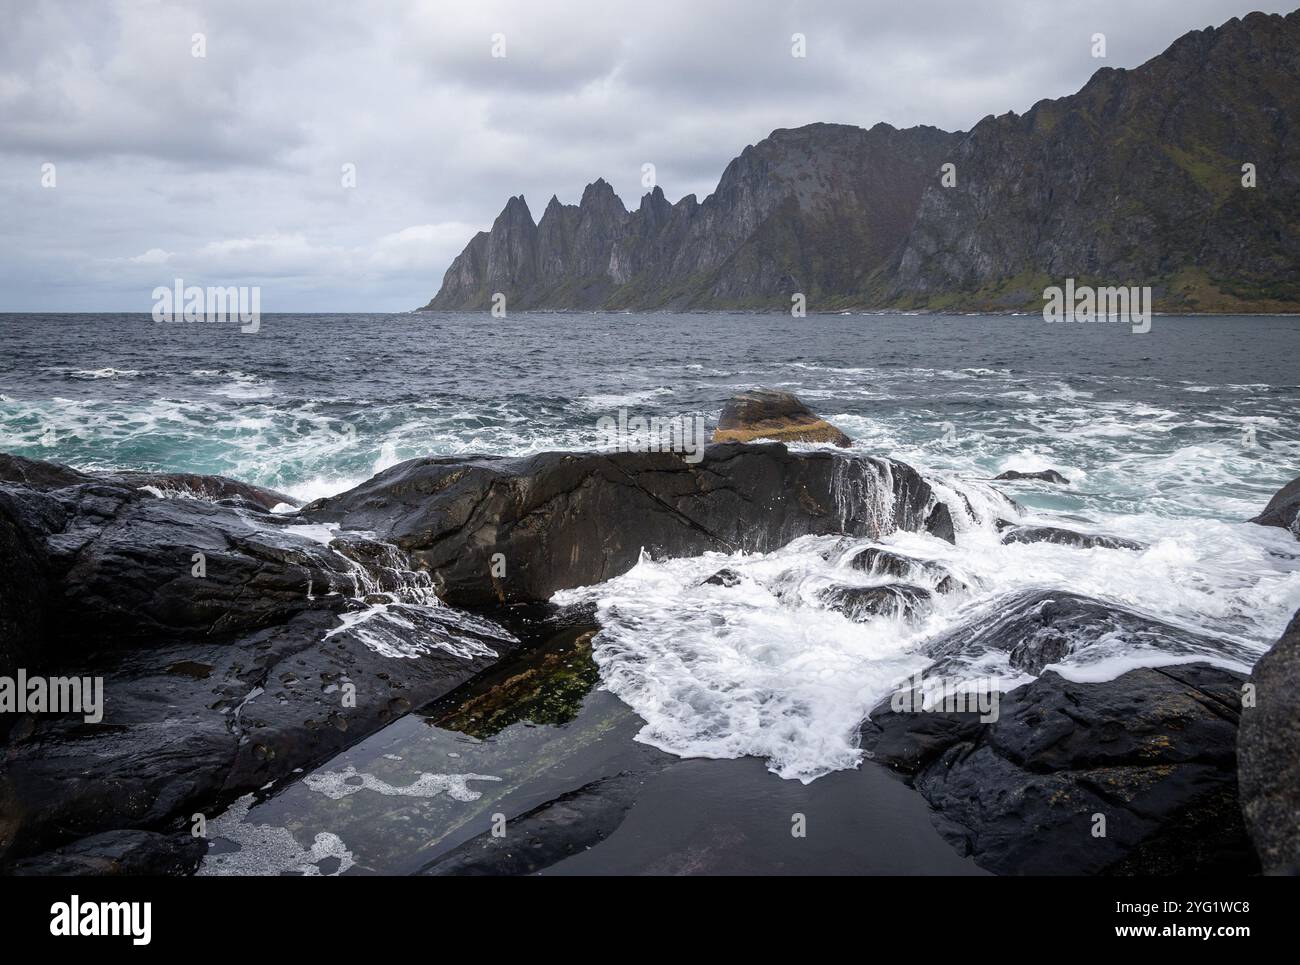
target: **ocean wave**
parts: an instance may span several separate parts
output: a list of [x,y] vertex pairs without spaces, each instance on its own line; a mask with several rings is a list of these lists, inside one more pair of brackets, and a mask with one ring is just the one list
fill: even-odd
[[657,387],[649,389],[617,393],[592,394],[579,397],[577,402],[592,411],[607,411],[625,407],[643,405],[654,399],[674,395],[674,390],[667,387]]
[[71,379],[83,380],[124,379],[137,378],[146,373],[133,369],[120,369],[108,367],[93,369],[84,369],[60,367],[47,367],[42,370],[50,374],[62,375]]
[[[957,546],[924,534],[898,532],[875,544],[832,537],[804,538],[770,554],[707,554],[699,558],[655,561],[645,556],[632,571],[605,584],[557,594],[558,603],[595,602],[601,628],[593,647],[603,684],[647,721],[638,739],[683,757],[763,757],[774,774],[804,782],[859,763],[856,733],[863,718],[907,676],[932,664],[925,645],[982,613],[992,616],[1027,588],[1057,589],[1116,604],[1193,633],[1223,640],[1221,649],[1174,653],[1116,638],[1093,643],[1050,668],[1078,679],[1109,679],[1128,669],[1203,659],[1244,672],[1269,645],[1300,603],[1300,557],[1275,555],[1283,536],[1249,524],[1183,522],[1139,514],[1106,522],[1127,536],[1151,541],[1147,550],[1081,549],[1049,543],[1002,544],[992,523],[1011,512],[990,485],[932,481],[943,497],[962,496],[977,508],[978,522],[961,513]],[[880,545],[958,575],[967,590],[935,599],[918,619],[883,615],[858,623],[818,601],[828,585],[883,583],[844,563],[867,545]],[[946,671],[968,681],[993,676],[1008,690],[1031,678],[1010,664],[1008,655],[982,653]],[[724,567],[741,576],[734,587],[703,584],[704,579]],[[1061,524],[1058,517],[1031,513],[1027,520]]]

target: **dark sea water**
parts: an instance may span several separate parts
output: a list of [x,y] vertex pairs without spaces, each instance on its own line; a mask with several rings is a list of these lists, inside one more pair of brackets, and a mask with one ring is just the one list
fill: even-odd
[[[853,437],[855,450],[911,462],[943,496],[997,508],[987,480],[1004,469],[1059,469],[1072,485],[1000,484],[1030,520],[1128,536],[1147,544],[1141,552],[1035,544],[1003,546],[991,529],[966,523],[955,547],[921,534],[894,534],[895,548],[949,565],[974,588],[915,623],[852,624],[832,611],[782,603],[766,589],[698,590],[698,581],[723,564],[744,567],[760,585],[800,578],[814,588],[832,577],[818,541],[800,541],[765,557],[650,560],[602,587],[567,595],[596,602],[604,629],[594,650],[603,685],[639,714],[639,739],[681,757],[761,758],[775,774],[805,782],[858,764],[854,727],[893,683],[922,665],[923,643],[958,622],[996,611],[1012,594],[1043,585],[1083,593],[1221,640],[1213,652],[1168,652],[1130,640],[1110,641],[1061,667],[1077,679],[1104,679],[1136,665],[1205,658],[1243,670],[1270,644],[1300,603],[1300,560],[1291,534],[1246,523],[1279,487],[1299,473],[1300,317],[1156,317],[1148,335],[1110,324],[1046,324],[1040,317],[842,315],[808,317],[720,314],[589,314],[269,315],[255,335],[231,325],[161,324],[133,315],[0,316],[0,450],[91,469],[132,468],[226,474],[308,499],[338,492],[404,459],[431,454],[531,452],[595,447],[603,415],[702,415],[712,423],[729,395],[758,385],[789,389]],[[1000,664],[970,669],[986,674],[1017,675]]]
[[[0,315],[0,447],[88,468],[140,468],[224,473],[307,497],[339,490],[398,460],[434,453],[517,453],[596,445],[596,420],[621,408],[642,415],[701,413],[714,420],[728,395],[759,384],[791,389],[862,442],[861,448],[938,468],[984,473],[1038,461],[1088,474],[1089,486],[1133,507],[1179,512],[1248,512],[1296,472],[1300,435],[1290,421],[1300,389],[1300,317],[1157,318],[1150,334],[1134,335],[1121,325],[1048,325],[1036,316],[812,316],[716,314],[524,314],[496,320],[485,314],[270,315],[256,334],[242,334],[235,324],[160,324],[143,315]],[[1133,459],[1162,471],[1150,487],[1135,485]]]

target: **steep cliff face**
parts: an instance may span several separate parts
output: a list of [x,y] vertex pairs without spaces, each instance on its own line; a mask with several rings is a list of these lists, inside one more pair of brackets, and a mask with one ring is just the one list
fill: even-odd
[[[671,205],[657,186],[629,213],[603,179],[588,186],[578,206],[552,199],[536,225],[522,197],[511,199],[488,233],[479,233],[450,267],[429,309],[482,309],[501,291],[510,308],[789,308],[791,292],[803,292],[811,310],[857,306],[983,309],[1041,307],[1043,286],[1073,277],[1081,283],[1151,285],[1160,310],[1295,310],[1300,307],[1300,10],[1285,17],[1256,14],[1180,38],[1165,52],[1135,70],[1100,69],[1077,95],[1038,103],[1027,114],[985,118],[968,133],[821,124],[774,132],[729,163],[714,193],[700,203],[690,195]],[[1256,187],[1243,187],[1243,164],[1254,164]],[[952,162],[957,183],[944,185],[940,167]]]
[[453,263],[429,309],[489,308],[493,292],[505,293],[509,308],[683,308],[772,304],[799,290],[811,297],[865,293],[864,284],[904,243],[927,182],[961,137],[924,126],[903,131],[881,124],[869,130],[841,125],[817,124],[794,130],[779,130],[729,163],[715,192],[701,204],[691,195],[672,205],[658,186],[644,196],[635,212],[628,212],[604,179],[588,185],[577,207],[552,198],[536,226],[522,197],[511,198],[488,234],[480,233]]
[[[1025,114],[984,118],[954,152],[958,183],[952,188],[927,186],[915,224],[885,292],[893,300],[922,305],[949,302],[1012,307],[1039,299],[1044,281],[1067,277],[1109,284],[1149,284],[1168,307],[1214,310],[1242,302],[1294,310],[1300,300],[1300,12],[1284,17],[1255,14],[1182,37],[1164,53],[1135,70],[1100,69],[1079,93],[1056,101],[1042,101]],[[1243,187],[1243,164],[1254,164],[1257,187]]]

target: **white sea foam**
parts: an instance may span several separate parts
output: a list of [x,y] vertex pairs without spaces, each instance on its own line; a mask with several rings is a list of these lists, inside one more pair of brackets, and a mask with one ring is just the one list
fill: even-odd
[[[804,781],[857,763],[856,731],[863,717],[907,675],[931,664],[926,645],[967,621],[986,622],[1029,588],[1056,589],[1096,598],[1222,643],[1176,648],[1120,635],[1091,640],[1054,669],[1075,680],[1108,680],[1130,668],[1203,660],[1245,672],[1300,605],[1300,562],[1287,533],[1252,525],[1136,514],[1109,519],[1106,526],[1031,513],[1026,520],[1092,531],[1102,528],[1150,543],[1146,550],[1079,549],[1050,543],[1002,544],[993,524],[995,518],[1013,516],[1005,499],[987,484],[931,479],[937,494],[951,503],[961,492],[980,518],[957,512],[958,546],[921,533],[895,532],[880,542],[899,553],[942,564],[970,586],[970,591],[941,597],[911,623],[881,616],[858,624],[824,607],[818,591],[833,583],[879,582],[844,564],[866,541],[805,537],[774,553],[660,561],[644,558],[631,572],[599,586],[559,593],[556,602],[594,600],[602,628],[593,646],[604,684],[647,720],[639,739],[684,757],[764,757],[775,774]],[[967,678],[997,676],[1008,689],[1031,678],[1008,665],[1006,652],[986,652],[952,664],[952,671]],[[743,576],[736,587],[701,585],[702,580],[725,565]]]
[[[465,631],[484,629],[469,615],[431,602],[422,604],[378,603],[361,610],[340,614],[340,624],[326,633],[325,639],[341,634],[352,636],[380,655],[395,659],[415,659],[438,650],[467,661],[497,658],[497,651]],[[504,642],[512,642],[514,638],[492,625],[493,632]]]
[[473,773],[457,774],[420,773],[410,784],[394,785],[372,774],[359,772],[354,766],[349,765],[338,771],[316,771],[303,779],[307,787],[333,800],[339,800],[363,790],[368,790],[387,796],[430,798],[444,795],[456,801],[471,802],[479,799],[483,793],[468,786],[470,781],[499,782],[501,777]]
[[[750,755],[766,758],[774,773],[808,782],[829,771],[854,766],[861,758],[854,739],[855,728],[873,704],[892,684],[928,662],[910,646],[911,632],[901,622],[885,619],[862,626],[824,608],[807,605],[818,575],[827,565],[819,553],[833,545],[834,539],[802,540],[772,554],[748,557],[711,554],[696,559],[655,562],[645,559],[629,573],[597,588],[561,593],[559,601],[595,598],[602,627],[594,642],[594,656],[601,669],[603,685],[633,707],[647,722],[637,739],[687,757],[729,758]],[[745,578],[735,587],[700,586],[700,581],[725,564],[741,570]],[[784,601],[772,591],[785,588]]]
[[[733,369],[651,362],[591,382],[576,399],[539,400],[504,392],[499,397],[390,401],[330,388],[287,399],[258,367],[192,369],[196,398],[31,400],[7,384],[0,400],[0,449],[68,462],[82,469],[167,468],[220,473],[284,491],[304,501],[339,493],[408,457],[481,453],[512,455],[592,447],[594,414],[625,407],[716,408],[727,395],[759,385],[779,385],[806,398],[853,437],[855,453],[897,457],[923,471],[940,499],[953,506],[970,502],[976,518],[954,514],[959,546],[903,532],[885,537],[892,549],[944,563],[972,585],[971,592],[942,599],[916,621],[855,624],[822,606],[816,594],[831,582],[865,578],[820,555],[836,542],[801,542],[764,557],[711,557],[693,561],[643,562],[631,574],[585,593],[598,600],[605,627],[596,649],[607,684],[646,717],[645,739],[682,754],[764,756],[779,773],[802,779],[854,763],[856,722],[897,679],[927,662],[926,643],[967,619],[998,611],[1014,594],[1033,587],[1076,591],[1224,641],[1222,654],[1201,656],[1241,668],[1271,642],[1300,602],[1296,544],[1288,532],[1245,524],[1300,464],[1287,395],[1258,384],[1210,385],[1208,373],[1182,382],[1113,369],[1090,375],[1014,369],[1013,351],[932,368],[885,361],[870,365],[746,360]],[[489,655],[491,637],[424,627],[428,615],[416,594],[349,612],[338,629],[398,659],[419,656],[409,641],[423,634],[465,660]],[[1024,520],[1131,537],[1149,544],[1145,551],[1081,550],[1044,543],[1001,546],[993,522],[1023,516],[986,481],[1002,469],[1063,471],[1072,485],[1022,484],[1003,487],[1021,503]],[[1131,666],[1190,658],[1133,641],[1113,640],[1072,655],[1059,670],[1084,680],[1112,676]],[[128,368],[97,379],[94,361],[66,377],[66,394],[129,392]],[[962,671],[1022,680],[997,652],[973,655]],[[738,588],[697,587],[698,580],[726,564],[746,577]],[[366,578],[358,576],[337,588],[348,596],[367,595]],[[339,433],[345,423],[356,425],[355,438]],[[1259,445],[1243,442],[1253,428]],[[188,464],[169,465],[182,452]]]
[[319,524],[297,524],[281,527],[281,531],[288,534],[302,537],[327,546],[333,541],[339,530],[339,523],[321,523]]
[[143,373],[139,370],[131,369],[119,369],[111,367],[106,367],[95,369],[83,369],[63,367],[46,367],[42,371],[52,374],[63,375],[76,380],[127,379],[139,377]]
[[[201,876],[236,876],[298,874],[309,876],[340,875],[355,865],[354,855],[335,833],[323,831],[316,834],[310,847],[304,847],[288,828],[249,822],[248,817],[254,795],[248,794],[234,802],[227,811],[207,823],[207,837],[213,841],[224,839],[237,847],[234,852],[210,853],[205,856],[197,874]],[[323,870],[322,863],[330,859],[338,862],[330,871]]]
[[667,387],[657,387],[649,389],[632,391],[621,393],[592,394],[581,397],[578,401],[590,410],[602,412],[623,407],[642,405],[649,403],[655,399],[673,394],[673,390]]

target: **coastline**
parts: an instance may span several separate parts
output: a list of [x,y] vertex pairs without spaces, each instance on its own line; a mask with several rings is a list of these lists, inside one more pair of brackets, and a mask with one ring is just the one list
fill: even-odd
[[[120,522],[110,523],[115,543],[130,542],[137,527],[147,526],[139,532],[140,537],[157,540],[157,528],[161,521],[174,532],[168,539],[180,554],[180,548],[195,538],[184,533],[196,524],[203,529],[256,526],[249,536],[237,537],[237,543],[253,549],[263,558],[258,564],[263,569],[279,558],[290,584],[301,584],[303,567],[316,575],[308,580],[304,596],[300,590],[295,600],[290,585],[285,585],[290,594],[277,602],[274,596],[267,608],[266,592],[281,578],[271,576],[258,577],[266,582],[260,610],[243,616],[245,628],[233,630],[237,637],[252,632],[252,636],[216,645],[195,639],[194,645],[172,646],[157,656],[148,656],[148,649],[123,662],[121,656],[112,657],[113,670],[90,650],[89,659],[55,666],[34,655],[32,661],[38,670],[85,673],[99,672],[107,679],[106,692],[111,696],[104,725],[113,736],[111,745],[93,739],[94,725],[77,725],[72,731],[67,722],[54,717],[45,723],[29,715],[10,732],[13,753],[0,791],[10,802],[6,813],[28,815],[28,822],[39,813],[23,802],[33,794],[46,803],[39,823],[23,828],[21,823],[16,836],[12,828],[4,836],[10,870],[28,872],[72,868],[83,870],[99,867],[94,861],[103,861],[103,848],[125,847],[116,835],[124,828],[137,828],[129,839],[132,867],[159,861],[156,870],[174,866],[179,859],[183,866],[195,871],[197,864],[185,864],[202,858],[201,851],[179,843],[184,841],[184,832],[168,829],[197,806],[221,827],[223,802],[229,803],[232,794],[244,794],[275,785],[276,788],[297,785],[296,774],[307,768],[306,782],[311,785],[313,773],[335,773],[327,762],[341,751],[344,759],[356,741],[384,735],[394,723],[414,719],[408,715],[443,695],[443,711],[431,711],[438,720],[456,717],[456,712],[444,709],[448,699],[454,704],[459,700],[455,688],[461,684],[472,697],[476,679],[489,686],[501,657],[535,661],[546,654],[545,644],[558,627],[560,636],[573,641],[576,627],[588,626],[587,634],[597,627],[589,612],[556,611],[548,602],[556,586],[577,584],[603,573],[606,579],[636,562],[636,552],[611,569],[602,569],[575,579],[548,571],[545,583],[539,584],[529,575],[531,569],[526,544],[510,549],[508,541],[496,544],[506,548],[506,552],[516,561],[516,573],[525,581],[517,584],[518,592],[498,586],[486,595],[474,589],[474,576],[455,595],[450,592],[457,583],[447,568],[452,562],[466,558],[461,555],[473,544],[476,525],[466,528],[463,514],[453,510],[447,518],[463,520],[452,529],[461,549],[444,546],[445,562],[424,556],[419,544],[410,539],[426,531],[418,516],[409,515],[433,513],[431,518],[440,518],[447,507],[439,508],[438,500],[459,499],[456,493],[435,497],[432,503],[399,495],[430,490],[423,484],[412,487],[403,474],[433,471],[451,477],[474,479],[474,476],[464,477],[468,464],[455,460],[414,461],[383,474],[354,492],[304,508],[298,515],[258,515],[264,513],[267,500],[278,500],[281,494],[260,495],[256,488],[217,482],[208,487],[209,495],[201,499],[183,496],[181,498],[160,499],[139,486],[139,478],[124,483],[109,477],[88,476],[50,465],[8,458],[5,487],[0,490],[10,523],[18,526],[15,553],[26,543],[32,572],[56,572],[60,567],[56,557],[48,557],[41,563],[42,551],[32,545],[33,527],[49,524],[38,523],[23,506],[47,504],[86,521],[76,527],[84,530],[82,538],[95,540],[94,532],[105,524],[84,515],[88,510],[100,513],[105,498],[119,505],[115,513]],[[1071,740],[1082,741],[1073,758],[1063,758],[1053,766],[1061,770],[1052,780],[1083,789],[1100,779],[1096,772],[1098,753],[1113,757],[1110,766],[1116,774],[1124,774],[1123,783],[1135,797],[1132,805],[1147,824],[1110,839],[1110,847],[1118,850],[1098,852],[1094,847],[1079,849],[1079,864],[1061,863],[1063,853],[1058,845],[1043,851],[1031,840],[1029,850],[1018,857],[1016,850],[991,852],[988,844],[972,846],[979,860],[990,862],[1001,873],[1046,866],[1042,862],[1052,862],[1057,874],[1102,870],[1115,862],[1134,871],[1187,873],[1202,866],[1248,870],[1252,858],[1242,833],[1222,824],[1222,814],[1236,811],[1235,764],[1225,773],[1224,765],[1235,760],[1236,711],[1228,714],[1229,695],[1240,690],[1240,676],[1188,660],[1177,673],[1135,671],[1114,678],[1110,683],[1066,684],[1079,694],[1095,694],[1102,709],[1123,695],[1128,687],[1165,687],[1166,695],[1153,702],[1144,697],[1144,714],[1125,723],[1132,730],[1132,744],[1113,745],[1104,752],[1091,746],[1093,725],[1079,726]],[[328,644],[318,651],[326,661],[320,672],[322,681],[342,679],[357,687],[359,711],[342,706],[330,709],[330,690],[338,691],[336,686],[324,687],[318,695],[313,688],[301,689],[298,679],[304,670],[296,669],[290,674],[268,673],[276,663],[257,672],[262,682],[241,698],[239,692],[250,684],[221,686],[230,696],[218,703],[215,722],[233,709],[239,724],[231,734],[245,750],[236,758],[235,769],[227,774],[224,765],[204,780],[217,780],[204,792],[193,778],[209,766],[204,757],[194,757],[193,737],[189,741],[189,759],[179,773],[175,771],[176,762],[167,763],[166,744],[154,744],[145,717],[133,720],[130,709],[123,718],[121,699],[126,696],[129,709],[133,691],[147,702],[154,699],[147,694],[157,693],[161,682],[166,679],[168,699],[179,707],[192,706],[193,723],[179,725],[197,735],[205,731],[203,712],[193,700],[202,699],[223,674],[234,673],[237,678],[244,673],[236,668],[246,647],[254,645],[258,650],[274,639],[266,631],[283,638],[291,646],[284,651],[284,644],[274,644],[268,655],[294,655],[293,661],[304,667],[303,659],[321,644]],[[555,871],[591,869],[603,859],[593,856],[570,866],[563,863],[566,856],[588,848],[608,837],[611,842],[600,855],[607,855],[611,867],[630,867],[645,861],[648,869],[668,867],[656,863],[653,854],[619,844],[628,834],[633,842],[639,823],[631,824],[623,836],[616,832],[643,793],[653,800],[660,782],[631,779],[611,787],[598,780],[583,801],[588,803],[577,805],[562,792],[529,792],[527,782],[517,785],[523,803],[530,799],[535,803],[514,816],[535,836],[539,853],[553,858],[545,867],[555,866]],[[963,757],[962,744],[971,740],[971,728],[978,725],[960,715],[922,715],[903,722],[903,730],[874,711],[864,726],[874,728],[877,720],[886,720],[884,733],[895,735],[882,746],[877,735],[866,745],[873,756],[890,763],[921,790],[940,816],[935,817],[937,830],[961,849],[972,847],[971,841],[985,840],[993,831],[969,823],[977,818],[967,813],[953,811],[926,771],[917,772],[916,767],[951,751]],[[176,627],[176,606],[186,607],[199,620],[194,629],[201,630],[207,624],[201,608],[195,609],[196,599],[145,590],[132,601],[119,597],[128,586],[140,586],[138,579],[128,576],[120,567],[131,556],[107,556],[97,578],[81,564],[78,580],[83,582],[75,596],[81,600],[79,607],[111,638],[137,637],[149,625],[150,613],[171,612],[168,622]],[[830,527],[823,529],[816,512],[801,527],[812,527],[811,533],[822,529],[828,535],[854,531],[855,521],[876,519],[881,505],[899,508],[890,508],[889,527],[923,528],[934,496],[925,485],[909,483],[906,475],[898,476],[899,464],[885,476],[868,474],[882,482],[854,490],[853,502],[847,504],[846,515],[829,517]],[[818,800],[835,800],[848,786],[864,795],[864,807],[874,801],[894,816],[880,829],[880,837],[869,837],[863,846],[879,846],[900,828],[913,828],[918,815],[923,813],[919,797],[898,798],[871,776],[880,765],[871,759],[844,773],[858,773],[858,777],[837,777],[805,799],[810,807]],[[650,773],[670,764],[670,771],[681,775],[688,783],[674,793],[705,796],[707,799],[715,793],[716,782],[733,780],[725,775],[759,775],[754,769],[759,762],[680,763],[675,756],[651,753]],[[513,461],[487,460],[492,474],[471,486],[465,497],[478,505],[482,525],[508,529],[512,512],[524,514],[520,518],[533,518],[527,504],[484,504],[481,496],[472,496],[474,486],[485,486],[484,492],[500,491],[491,479],[511,464],[511,471],[533,474],[550,464],[548,458]],[[738,456],[765,461],[791,459],[798,472],[804,473],[831,453],[790,454],[781,444],[712,446],[700,472],[715,472],[717,467],[731,463]],[[430,632],[450,633],[441,656],[431,664],[427,662],[438,652],[421,645],[416,660],[399,661],[409,672],[421,664],[436,671],[426,684],[403,683],[392,676],[392,658],[375,657],[412,643]],[[466,839],[451,857],[431,853],[429,871],[492,867],[497,849],[490,832]],[[1034,820],[1041,827],[1047,824],[1062,829],[1057,833],[1074,835],[1070,828],[1096,806],[1077,792],[1039,799],[1056,801]],[[626,735],[625,741],[640,729],[645,721],[608,695],[598,691],[592,697],[605,709],[594,720],[593,738],[599,742],[600,736],[619,718],[627,722],[620,727]],[[88,785],[54,778],[63,772],[64,762],[55,771],[48,771],[62,757],[60,731],[70,735],[86,730],[76,741],[87,774],[98,774]],[[553,503],[547,493],[562,494],[572,483],[563,483],[556,489],[539,477],[530,487],[544,502],[544,518],[563,528],[576,512],[580,520],[586,510],[580,509],[581,503],[566,507],[566,496]],[[418,604],[425,583],[417,570],[403,571],[418,559],[423,567],[429,567],[439,588],[439,596],[471,603],[477,608],[476,614],[456,615],[445,602],[432,608]],[[114,785],[129,788],[141,779],[154,788],[149,796],[158,802],[147,811],[123,810],[126,799],[114,804],[94,788]],[[1221,845],[1205,848],[1187,848],[1174,829],[1189,826],[1183,814],[1202,815],[1191,822],[1191,829],[1203,826],[1203,820],[1215,819],[1224,838]],[[567,689],[570,695],[563,699],[572,708],[576,693],[564,681],[571,675],[568,671],[556,677],[554,666],[543,672],[533,690],[526,687],[524,693],[532,693],[527,706],[549,706],[557,694],[552,690],[555,679],[561,682],[561,694]],[[580,522],[578,531],[605,540],[643,512],[625,495],[620,501],[590,504],[617,508],[616,513],[627,514],[622,522],[606,519],[593,529]],[[555,802],[564,799],[566,808],[595,807],[595,813],[605,816],[584,826],[576,844],[573,825],[549,819]],[[930,858],[917,857],[914,852],[908,860],[920,861],[922,872],[958,869],[925,842],[935,840],[925,834],[912,839],[922,855],[930,848]],[[682,463],[675,456],[636,455],[622,457],[627,468],[643,463],[657,475],[673,464],[689,470],[688,464]],[[673,530],[664,530],[648,540],[670,554],[675,551],[668,547],[694,545],[695,538],[689,525],[672,535]],[[576,725],[562,725],[555,733],[562,746],[575,740],[579,749],[588,742],[583,736],[585,710],[576,711]],[[686,843],[678,859],[687,860],[684,856],[703,846],[705,849],[683,867],[718,870],[708,850],[712,846],[699,839],[695,844]],[[43,633],[65,634],[57,625],[27,627],[27,652],[38,655],[47,648],[41,643]],[[677,817],[646,817],[669,841],[685,833],[690,840],[689,823],[674,831]],[[510,662],[501,666],[510,686],[503,706],[507,709],[521,696],[517,690],[520,673],[510,671]],[[1001,795],[996,782],[1026,780],[1012,775],[975,777],[976,783],[990,793]],[[327,874],[331,864],[342,852],[331,844],[326,865],[300,856],[293,860]],[[560,775],[581,760],[582,750],[578,758],[559,749],[552,765]],[[527,610],[516,612],[517,606],[493,609],[492,596],[504,602],[518,597],[518,602],[544,608],[530,617]],[[225,722],[206,740],[215,739],[213,764],[225,756],[225,738],[219,733],[227,730]],[[390,523],[387,538],[395,541],[384,549],[383,534],[377,544],[374,534],[381,518],[396,520],[396,529]],[[1016,715],[989,726],[992,734],[1015,734]],[[359,635],[347,628],[366,625],[364,618],[359,624],[344,616],[349,611],[371,620],[371,632]],[[521,734],[536,730],[539,724],[527,722],[536,716],[536,710],[525,711],[519,723],[505,725],[524,728]],[[343,525],[329,530],[327,537],[313,533],[309,528],[331,518]],[[829,804],[833,821],[854,820],[843,804]],[[214,592],[239,594],[239,582],[211,585],[205,595]],[[412,787],[431,782],[436,796],[446,786],[444,777],[433,780],[427,772]],[[764,478],[764,472],[746,471],[736,481],[750,484]],[[884,532],[868,527],[857,531],[870,545]],[[566,467],[576,454],[553,453],[554,467]],[[884,500],[871,487],[882,483],[895,488],[895,493]],[[826,499],[834,504],[838,476],[829,477]],[[167,788],[180,779],[190,790],[180,798]],[[770,491],[781,502],[780,493],[800,491],[801,486],[780,485]],[[337,787],[336,793],[350,799],[355,789],[329,782],[325,787]],[[1032,666],[1041,667],[1059,657],[1045,651]],[[325,597],[313,593],[312,584],[338,588]],[[398,759],[405,757],[400,744],[388,743],[387,752]],[[1079,627],[1077,610],[1062,610],[1062,617]],[[56,815],[64,830],[51,836],[54,828],[44,824]],[[692,524],[707,532],[718,528],[718,520]],[[838,457],[847,464],[871,465],[854,455]],[[398,623],[388,623],[385,616],[399,609],[405,616]],[[1026,639],[1019,630],[1007,636],[1007,646]],[[1047,683],[1053,678],[1048,674],[1037,679],[1048,688],[1046,694],[1061,686]],[[1161,808],[1170,809],[1150,824],[1156,800]],[[212,853],[214,861],[225,852],[218,836]],[[872,866],[879,870],[901,870],[884,856],[885,864]],[[1103,616],[1096,633],[1109,634],[1108,616]],[[347,534],[358,525],[368,534],[360,540]],[[642,535],[632,536],[638,553],[648,538]],[[287,717],[279,711],[266,715],[276,702],[290,711]],[[638,745],[614,743],[616,759],[627,751],[619,749]],[[113,601],[110,608],[92,615],[94,608],[105,605],[95,600]],[[219,567],[227,570],[231,565],[244,566],[232,556]],[[401,788],[380,778],[367,778],[379,782],[375,786]],[[699,505],[688,511],[697,521],[709,518],[701,517]],[[598,457],[597,467],[611,464],[611,456]],[[828,778],[803,782],[802,787],[815,787]],[[581,675],[587,682],[583,687],[595,682],[589,670]],[[1042,638],[1042,646],[1054,646],[1051,635]],[[599,486],[617,485],[617,474]],[[627,773],[627,760],[616,768],[616,773]],[[274,547],[271,557],[255,545]],[[362,516],[349,520],[356,507],[362,508]],[[753,521],[735,520],[746,531]],[[1179,634],[1181,630],[1166,628],[1155,632]],[[229,670],[221,667],[233,657],[236,662]],[[1023,821],[1023,814],[1013,810],[1014,821]],[[1009,696],[1024,703],[1018,689]],[[475,656],[466,663],[468,654],[483,654],[487,661]],[[402,627],[417,628],[416,638]],[[992,737],[992,747],[1007,738]],[[456,799],[477,799],[477,792]],[[778,800],[784,800],[781,793],[771,800],[775,808]],[[23,651],[21,633],[17,641],[19,654]],[[59,756],[46,760],[46,754],[54,750]],[[1124,716],[1111,718],[1111,724],[1124,721]],[[152,480],[154,486],[167,484],[163,479]],[[192,494],[195,479],[186,480]],[[495,578],[482,584],[486,588],[496,583]],[[399,770],[410,775],[410,767],[403,765]],[[746,503],[733,503],[728,513]],[[1022,692],[1033,696],[1035,685]],[[550,544],[556,537],[548,537],[541,546]],[[1153,756],[1150,747],[1164,748]],[[69,828],[79,837],[69,840]],[[92,588],[102,580],[103,591]],[[482,706],[481,701],[471,701],[469,706]],[[783,534],[796,532],[779,526]],[[771,545],[782,545],[784,535]],[[158,656],[168,667],[158,667]],[[599,841],[590,840],[590,834],[598,834]],[[40,587],[28,588],[39,596]],[[800,782],[779,782],[776,787]],[[235,865],[247,872],[250,865]],[[332,866],[337,872],[346,862]],[[330,629],[341,616],[343,623]],[[758,834],[757,828],[741,834]],[[110,746],[120,750],[105,754]],[[535,533],[535,521],[527,532]],[[976,737],[976,745],[988,742]],[[759,779],[774,782],[771,775]],[[477,569],[471,562],[468,574]],[[1154,781],[1139,776],[1148,773]],[[665,778],[672,788],[674,778]],[[1044,843],[1051,840],[1050,836],[1041,837]],[[912,509],[902,509],[910,501]],[[437,616],[438,623],[427,622]],[[986,822],[988,814],[977,820]],[[1239,856],[1226,858],[1229,852]],[[326,670],[332,664],[338,669]]]

